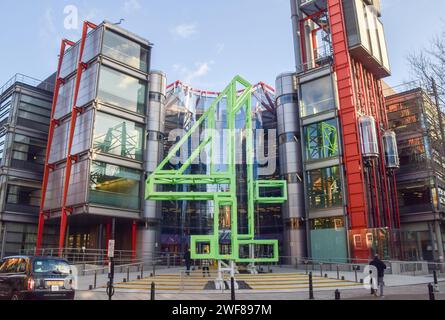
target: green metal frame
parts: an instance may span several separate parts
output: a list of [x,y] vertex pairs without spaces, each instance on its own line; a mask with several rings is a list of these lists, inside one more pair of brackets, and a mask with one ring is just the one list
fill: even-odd
[[[191,258],[197,260],[203,259],[228,260],[245,263],[266,262],[277,262],[279,258],[278,249],[278,240],[255,240],[255,203],[284,203],[287,199],[287,181],[263,181],[254,179],[254,146],[251,111],[253,86],[238,75],[236,76],[229,85],[215,100],[204,114],[171,150],[168,155],[148,178],[146,184],[146,199],[157,201],[212,201],[214,205],[214,214],[213,235],[191,236]],[[164,170],[167,164],[173,159],[184,144],[188,143],[190,137],[207,121],[207,129],[216,129],[215,115],[217,106],[224,98],[226,99],[227,127],[229,133],[226,148],[227,171],[223,172],[215,172],[213,160],[213,146],[212,142],[214,138],[213,130],[209,130],[207,135],[196,149],[178,170]],[[237,186],[236,171],[236,157],[235,148],[236,144],[235,125],[236,114],[243,110],[246,115],[245,125],[246,141],[247,191],[248,205],[247,209],[248,219],[248,234],[238,234]],[[219,213],[221,207],[230,207],[230,219],[231,249],[229,254],[220,253],[220,218]],[[158,191],[158,187],[164,185],[227,185],[229,190],[221,192],[170,192]],[[196,158],[206,149],[210,149],[210,169],[208,175],[202,175],[184,174]],[[265,245],[273,247],[273,257],[267,258],[239,258],[239,245],[244,246],[248,245],[252,251],[255,245]],[[282,191],[280,197],[260,197],[260,190],[268,188],[278,188]],[[197,253],[198,244],[208,244],[210,248],[209,253]],[[244,87],[242,91],[237,90],[237,84]]]
[[[323,156],[325,158],[334,157],[338,152],[338,132],[337,127],[329,124],[323,121],[323,122],[311,125],[306,128],[306,137],[307,141],[306,143],[308,152],[312,159],[314,154],[319,154],[322,148]],[[318,146],[315,148],[311,147],[313,142]],[[320,137],[322,140],[323,145],[320,147]],[[316,130],[316,135],[314,138],[313,133]],[[317,127],[313,128],[314,125]]]

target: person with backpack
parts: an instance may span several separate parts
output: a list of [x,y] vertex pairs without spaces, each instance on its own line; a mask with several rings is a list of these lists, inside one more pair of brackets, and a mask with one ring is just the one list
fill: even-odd
[[[376,254],[373,259],[370,263],[371,266],[373,266],[377,269],[378,283],[377,283],[380,290],[380,297],[384,298],[384,277],[385,271],[387,268],[385,263],[379,259],[379,255],[377,254]],[[373,295],[377,296],[377,292],[375,290]]]

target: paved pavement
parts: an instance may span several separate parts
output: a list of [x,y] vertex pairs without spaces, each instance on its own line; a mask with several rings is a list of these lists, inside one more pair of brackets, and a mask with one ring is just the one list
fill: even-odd
[[[433,282],[432,276],[410,276],[388,275],[384,278],[386,283],[384,300],[429,300],[427,284]],[[382,299],[370,295],[370,291],[361,286],[342,286],[342,282],[335,281],[337,277],[337,272],[323,272],[323,277],[326,273],[329,279],[333,279],[328,287],[314,286],[315,299],[324,300],[333,300],[335,289],[339,289],[342,299],[349,300],[378,300]],[[266,290],[241,290],[237,292],[237,299],[242,300],[308,300],[308,286],[304,282],[301,287],[286,290],[273,288]],[[128,284],[122,283],[127,274],[116,274],[116,283],[120,283],[120,289],[116,289],[114,300],[150,300],[148,285],[154,278],[146,278],[150,272],[144,274],[144,279],[140,281],[136,280],[141,273],[130,273],[130,281],[136,284],[136,287],[127,287]],[[230,292],[202,290],[196,290],[188,292],[183,292],[179,290],[172,289],[157,291],[156,300],[230,300]],[[106,274],[97,276],[96,282],[98,289],[89,291],[88,287],[94,283],[94,276],[79,277],[79,288],[75,299],[81,300],[108,300],[103,286],[107,283]],[[157,274],[169,279],[169,275],[177,278],[182,269],[172,268],[173,269],[158,270]],[[436,293],[436,300],[445,300],[445,282],[439,282],[440,293]],[[355,282],[355,272],[341,272],[339,277],[344,277],[347,282]],[[290,269],[287,277],[306,277],[304,270],[298,276],[295,270]],[[280,269],[273,272],[281,271],[275,276],[282,277],[286,274],[286,270]],[[319,281],[324,281],[321,277],[314,272],[314,277]],[[358,280],[364,278],[364,273],[358,273]]]
[[[369,291],[364,289],[340,290],[342,300],[372,300],[376,301],[383,300],[429,300],[428,290],[426,285],[411,285],[409,286],[389,287],[385,288],[385,298],[371,296]],[[293,292],[271,293],[238,293],[236,295],[237,300],[309,300],[308,292]],[[224,293],[200,293],[164,293],[156,295],[156,300],[180,300],[189,301],[212,300],[230,300],[230,292]],[[90,291],[78,291],[76,295],[76,300],[107,300],[108,298],[104,292]],[[112,300],[150,300],[150,293],[127,293],[117,292]],[[322,290],[324,291],[315,291],[315,300],[334,300],[334,291]],[[441,293],[436,293],[436,300],[445,300],[445,284],[441,284],[440,289]]]

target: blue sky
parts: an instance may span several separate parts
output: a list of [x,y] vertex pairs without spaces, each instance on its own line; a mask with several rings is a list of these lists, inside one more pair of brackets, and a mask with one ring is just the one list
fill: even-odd
[[[155,44],[151,67],[167,72],[169,82],[180,79],[200,88],[219,90],[237,73],[252,82],[264,81],[273,85],[277,74],[294,69],[292,35],[289,0],[227,0],[221,1],[199,0],[107,0],[38,0],[1,0],[1,11],[3,29],[0,34],[0,40],[3,45],[0,63],[0,83],[4,83],[17,72],[41,79],[55,70],[61,37],[76,40],[80,37],[80,30],[65,30],[64,25],[64,9],[68,4],[78,7],[80,21],[86,19],[98,23],[105,19],[114,22],[124,17],[123,27],[146,38]],[[429,41],[445,24],[441,16],[445,11],[445,0],[383,0],[383,15],[393,74],[387,81],[393,85],[411,79],[405,58],[409,52],[427,46]]]

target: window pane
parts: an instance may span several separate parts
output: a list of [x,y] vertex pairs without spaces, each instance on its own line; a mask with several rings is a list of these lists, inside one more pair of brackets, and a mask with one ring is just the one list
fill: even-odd
[[114,165],[94,161],[91,166],[90,189],[90,202],[107,206],[115,207],[138,210],[140,209],[140,198],[139,200],[140,190],[141,174],[139,171]]
[[44,100],[37,98],[25,95],[22,94],[20,98],[21,102],[26,104],[31,105],[37,106],[48,110],[51,110],[51,102],[46,100]]
[[337,229],[344,228],[345,224],[344,217],[339,216],[341,217],[332,217],[320,218],[311,220],[311,230],[332,229]]
[[6,133],[2,133],[1,135],[0,133],[0,164],[1,164],[3,156],[5,140],[6,140]]
[[43,166],[45,162],[46,150],[46,143],[45,141],[18,134],[16,134],[14,140],[13,146],[12,161],[11,166],[20,169],[28,170],[32,171],[43,172]]
[[111,31],[107,30],[104,35],[103,54],[121,62],[145,72],[147,72],[148,68],[148,49],[143,47],[139,44],[130,40]]
[[124,157],[137,160],[142,161],[143,133],[143,127],[131,121],[98,112],[96,116],[94,140],[94,147],[95,151]]
[[336,120],[332,119],[332,120],[325,121],[313,124],[305,127],[304,130],[305,135],[306,157],[307,160],[316,160],[338,156],[338,133]]
[[26,187],[22,186],[8,185],[7,202],[9,204],[14,204],[18,205],[29,206],[37,208],[40,206],[40,200],[41,190],[37,188]]
[[146,102],[147,85],[146,82],[124,74],[115,70],[102,66],[100,74],[99,93],[99,98],[106,102],[125,109],[143,114],[145,110]]
[[308,199],[310,209],[325,209],[340,206],[342,205],[342,194],[339,167],[335,166],[333,167],[319,169],[308,172]]
[[301,116],[303,117],[320,113],[325,111],[330,110],[335,108],[335,104],[331,77],[327,76],[301,85],[302,99],[302,112]]
[[7,121],[9,117],[12,101],[12,96],[10,96],[0,104],[0,126],[3,126]]

